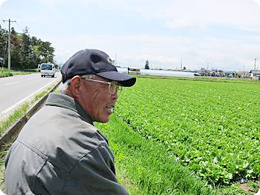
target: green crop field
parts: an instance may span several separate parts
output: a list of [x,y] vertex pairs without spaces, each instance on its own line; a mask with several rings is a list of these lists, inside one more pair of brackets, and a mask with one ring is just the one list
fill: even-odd
[[124,88],[120,95],[115,112],[108,124],[97,124],[103,133],[109,138],[111,146],[115,154],[120,181],[124,183],[132,194],[253,194],[258,192],[260,176],[260,82],[254,82],[239,80],[203,80],[148,78],[138,78],[135,86],[131,88]]

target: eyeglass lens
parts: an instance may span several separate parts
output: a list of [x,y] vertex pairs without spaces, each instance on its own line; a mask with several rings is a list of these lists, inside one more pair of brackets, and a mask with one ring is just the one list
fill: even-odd
[[116,83],[112,82],[109,86],[109,92],[112,94],[119,92],[118,91],[122,89],[123,88]]

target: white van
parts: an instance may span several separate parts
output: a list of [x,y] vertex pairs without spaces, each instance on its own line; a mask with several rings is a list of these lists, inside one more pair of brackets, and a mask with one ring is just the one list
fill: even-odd
[[55,72],[56,72],[54,64],[48,63],[42,63],[40,67],[41,73],[41,77],[49,76],[53,77],[55,76]]

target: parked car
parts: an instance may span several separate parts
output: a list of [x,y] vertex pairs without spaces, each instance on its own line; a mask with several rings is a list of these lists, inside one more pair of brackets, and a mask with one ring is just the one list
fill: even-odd
[[50,63],[42,63],[40,67],[41,73],[41,77],[49,76],[54,77],[55,75],[56,70],[54,64]]

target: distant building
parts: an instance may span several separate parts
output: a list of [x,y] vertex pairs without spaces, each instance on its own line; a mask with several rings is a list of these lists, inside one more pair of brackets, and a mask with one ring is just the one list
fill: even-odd
[[250,78],[250,72],[246,71],[238,71],[236,72],[237,76],[237,77],[242,78]]
[[260,70],[251,70],[250,73],[250,78],[254,80],[260,80]]
[[129,73],[136,74],[140,74],[141,73],[139,68],[129,68],[128,66],[128,75]]
[[260,76],[260,70],[250,70],[250,73],[254,76]]

